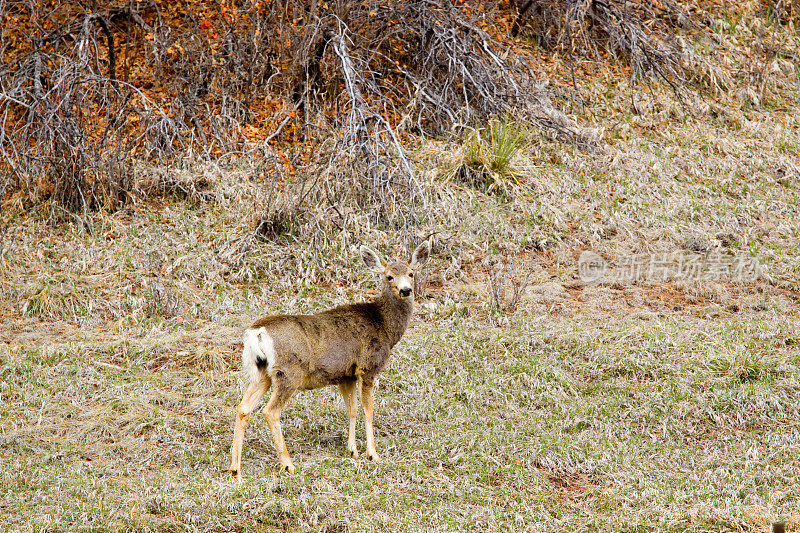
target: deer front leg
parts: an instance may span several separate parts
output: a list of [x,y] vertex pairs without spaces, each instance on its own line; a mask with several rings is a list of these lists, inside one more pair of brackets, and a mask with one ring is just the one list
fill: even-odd
[[375,462],[381,462],[381,458],[376,451],[373,430],[373,399],[374,381],[363,381],[361,395],[363,411],[364,411],[367,442],[367,458]]
[[235,422],[234,435],[231,454],[232,458],[229,470],[236,480],[240,480],[241,458],[245,428],[248,422],[249,416],[255,406],[270,386],[270,380],[267,378],[250,384],[245,393],[242,401],[235,411],[237,411]]
[[347,410],[349,425],[347,449],[350,455],[353,459],[357,459],[359,455],[356,444],[356,438],[355,434],[357,417],[357,409],[354,404],[353,397],[356,387],[357,381],[353,381],[345,382],[340,384],[340,388]]
[[295,469],[287,450],[279,419],[281,411],[284,406],[296,389],[291,387],[286,384],[285,380],[279,380],[276,388],[263,412],[271,431],[276,450],[278,454],[278,460],[283,469],[287,471],[291,474],[295,474]]

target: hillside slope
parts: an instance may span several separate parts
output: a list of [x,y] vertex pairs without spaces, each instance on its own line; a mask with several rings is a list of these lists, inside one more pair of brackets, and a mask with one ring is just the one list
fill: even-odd
[[[694,21],[664,43],[692,50],[679,84],[648,72],[586,25],[572,55],[532,17],[517,25],[512,4],[496,3],[486,35],[528,61],[538,91],[526,115],[520,107],[472,110],[471,121],[439,133],[401,123],[403,116],[429,120],[400,106],[369,122],[381,144],[374,159],[345,142],[352,131],[334,121],[350,115],[346,87],[331,73],[327,96],[296,109],[290,88],[254,98],[261,111],[235,127],[235,143],[219,128],[232,100],[194,100],[198,125],[192,134],[178,108],[165,111],[157,87],[142,87],[136,110],[168,144],[144,136],[124,145],[84,136],[63,154],[122,163],[106,167],[42,152],[5,133],[6,155],[28,148],[56,174],[11,174],[3,183],[0,235],[0,521],[19,531],[103,530],[548,531],[769,531],[775,524],[800,529],[800,350],[800,132],[797,34],[791,15],[773,4],[696,1],[678,6]],[[337,389],[298,393],[283,413],[282,424],[299,474],[279,475],[269,431],[261,417],[254,417],[246,435],[242,485],[234,485],[227,473],[235,407],[242,394],[239,364],[242,328],[263,314],[311,312],[373,295],[376,285],[360,264],[356,248],[365,242],[389,256],[402,254],[425,237],[433,241],[432,261],[419,279],[417,312],[377,389],[375,419],[381,465],[347,457],[345,410]],[[212,3],[206,13],[141,3],[143,24],[197,24],[206,41],[187,41],[162,57],[212,50],[234,8]],[[107,13],[121,58],[127,18]],[[469,22],[480,28],[483,4],[455,3]],[[131,33],[140,32],[139,58],[147,57],[147,29],[132,18]],[[81,116],[82,125],[103,124],[109,115],[98,109]],[[118,147],[132,150],[130,158],[101,159]],[[4,58],[16,52],[4,22]],[[383,16],[378,3],[365,3],[363,16]],[[153,158],[135,150],[137,141],[160,150]],[[144,60],[127,73],[128,81],[146,73]],[[104,176],[123,176],[118,188],[105,188]],[[322,70],[341,56],[326,48]],[[82,203],[79,191],[96,193],[97,203]],[[249,30],[268,31],[255,15]],[[123,82],[124,62],[116,61],[117,81]],[[214,84],[224,77],[210,59]]]

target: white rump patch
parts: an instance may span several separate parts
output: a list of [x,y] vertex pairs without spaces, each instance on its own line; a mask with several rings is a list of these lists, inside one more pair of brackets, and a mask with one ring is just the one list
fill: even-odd
[[276,353],[273,339],[264,327],[256,329],[247,329],[244,334],[244,348],[242,356],[243,368],[249,377],[251,383],[255,382],[261,379],[261,374],[263,370],[269,375],[274,367],[276,358]]

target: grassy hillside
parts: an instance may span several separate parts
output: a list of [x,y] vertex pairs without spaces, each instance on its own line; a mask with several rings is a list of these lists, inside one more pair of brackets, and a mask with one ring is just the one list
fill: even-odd
[[[504,113],[455,135],[404,134],[402,141],[420,194],[400,200],[390,222],[364,207],[369,193],[355,178],[361,169],[330,158],[327,175],[321,162],[293,165],[291,141],[263,157],[185,155],[160,165],[135,161],[130,199],[113,209],[69,211],[52,199],[32,202],[28,190],[10,189],[2,199],[0,274],[0,519],[12,531],[142,530],[507,531],[769,531],[774,523],[800,529],[800,286],[800,132],[797,34],[791,21],[770,20],[757,2],[731,8],[725,3],[707,2],[717,43],[727,48],[727,77],[697,77],[676,93],[664,79],[634,76],[629,62],[609,57],[571,57],[522,41],[561,94],[560,110],[590,143],[551,136],[536,120]],[[243,390],[239,367],[242,329],[264,313],[310,312],[374,295],[376,285],[358,260],[357,246],[366,242],[387,255],[400,255],[426,236],[433,240],[433,257],[420,280],[416,315],[376,390],[376,436],[384,464],[348,458],[345,408],[336,388],[299,393],[282,413],[283,428],[298,474],[278,474],[270,433],[262,417],[253,416],[245,438],[242,484],[235,484],[227,473],[234,412]],[[582,282],[578,259],[587,249],[601,256],[610,270],[597,283]],[[656,260],[675,268],[692,259],[705,269],[666,277],[649,268]],[[744,258],[759,266],[745,276],[712,267]],[[645,266],[633,280],[614,277],[635,259]]]

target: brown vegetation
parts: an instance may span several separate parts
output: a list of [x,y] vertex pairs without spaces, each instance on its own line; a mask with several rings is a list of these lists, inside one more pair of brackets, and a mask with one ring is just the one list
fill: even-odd
[[[768,531],[773,523],[800,528],[800,440],[798,330],[800,326],[800,135],[797,22],[787,1],[615,1],[304,3],[287,1],[246,4],[201,3],[2,3],[0,257],[0,520],[9,530],[416,530],[543,530]],[[398,256],[429,237],[434,267],[415,275],[416,314],[381,378],[374,432],[384,463],[348,460],[345,406],[337,391],[319,390],[300,395],[283,411],[281,423],[299,471],[293,477],[276,473],[267,424],[253,422],[244,445],[245,483],[229,481],[231,421],[245,385],[239,375],[242,325],[266,314],[310,314],[375,293],[375,284],[355,266],[362,241]],[[584,250],[617,267],[629,259],[749,257],[763,267],[748,280],[727,274],[582,281],[578,263]]]
[[[497,115],[509,114],[584,147],[598,144],[597,132],[578,125],[558,108],[573,98],[586,105],[586,95],[574,91],[582,81],[575,65],[583,59],[604,60],[610,53],[633,79],[665,81],[687,106],[686,91],[727,91],[734,87],[728,44],[712,35],[725,8],[710,2],[608,2],[328,2],[182,3],[139,2],[95,4],[6,2],[2,7],[3,30],[0,36],[3,132],[3,195],[23,191],[26,203],[50,201],[74,213],[125,205],[138,191],[142,165],[172,164],[192,153],[215,159],[246,155],[274,161],[268,180],[287,180],[295,174],[320,176],[335,187],[362,189],[360,206],[395,224],[428,203],[407,153],[409,135],[461,136]],[[561,85],[550,52],[558,53],[569,62],[568,85]],[[763,34],[763,46],[768,58],[781,52]],[[356,180],[340,171],[349,166],[362,169]],[[764,73],[753,73],[760,79],[755,92],[763,97]]]

